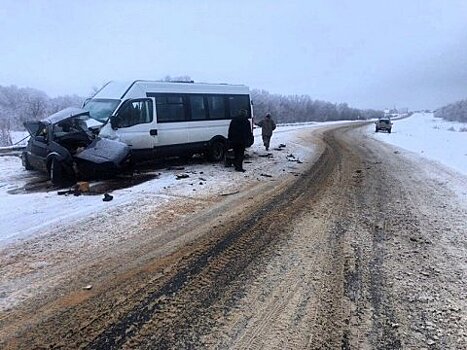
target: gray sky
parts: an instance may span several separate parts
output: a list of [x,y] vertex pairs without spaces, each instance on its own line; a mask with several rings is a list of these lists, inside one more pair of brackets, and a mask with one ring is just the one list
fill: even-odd
[[467,97],[467,0],[400,0],[382,1],[374,0],[258,1],[254,0],[180,1],[52,1],[0,0],[0,85],[28,86],[43,90],[52,96],[67,94],[88,95],[93,86],[99,86],[110,80],[159,79],[165,76],[190,75],[195,81],[239,83],[281,94],[309,94],[312,98],[338,102],[346,102],[355,107],[381,108],[388,107],[432,108]]

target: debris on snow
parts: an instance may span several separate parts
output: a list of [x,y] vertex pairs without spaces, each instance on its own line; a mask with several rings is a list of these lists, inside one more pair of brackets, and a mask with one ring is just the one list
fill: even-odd
[[222,196],[227,196],[237,194],[241,191],[233,191],[235,192],[225,193],[219,194]]
[[177,174],[175,175],[177,180],[184,179],[184,178],[188,178],[189,176],[189,175],[185,173],[180,173],[182,174]]
[[82,182],[77,182],[75,186],[80,190],[78,191],[85,193],[85,192],[89,192],[90,188],[89,182],[81,181]]
[[104,202],[108,202],[112,200],[113,198],[113,196],[107,193],[104,193],[104,198],[102,199]]
[[72,190],[70,189],[66,189],[68,190],[60,190],[56,193],[59,195],[67,195],[72,193]]
[[291,153],[286,156],[286,159],[290,162],[295,162],[299,164],[300,164],[304,163],[298,158],[297,158]]

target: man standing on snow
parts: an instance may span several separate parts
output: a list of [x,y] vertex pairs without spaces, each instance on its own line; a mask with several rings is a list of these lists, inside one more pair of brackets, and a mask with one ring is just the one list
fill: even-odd
[[251,128],[251,125],[248,119],[248,115],[246,110],[240,110],[238,115],[232,119],[229,128],[228,135],[228,139],[232,148],[234,152],[234,159],[233,163],[236,171],[245,172],[243,168],[243,164],[244,154],[245,148],[251,146],[253,140],[254,140]]
[[276,126],[275,122],[272,119],[270,114],[268,113],[264,119],[259,122],[255,124],[262,128],[262,137],[263,141],[266,151],[270,150],[269,149],[270,144],[270,140],[272,136],[273,130],[275,130]]

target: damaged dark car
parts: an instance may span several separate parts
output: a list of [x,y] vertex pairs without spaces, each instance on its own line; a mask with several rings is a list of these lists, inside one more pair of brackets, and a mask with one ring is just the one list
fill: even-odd
[[101,123],[91,118],[88,111],[78,108],[67,108],[39,121],[33,121],[25,122],[24,125],[31,135],[26,148],[22,155],[23,166],[28,170],[39,170],[47,173],[53,185],[61,185],[73,183],[78,179],[100,178],[112,176],[127,170],[131,167],[131,151],[127,145],[118,141],[101,138],[97,135]]

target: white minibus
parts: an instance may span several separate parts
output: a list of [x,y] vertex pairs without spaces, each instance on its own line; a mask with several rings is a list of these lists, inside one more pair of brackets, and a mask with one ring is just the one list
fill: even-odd
[[136,80],[132,82],[109,82],[90,99],[86,101],[83,108],[88,111],[91,117],[103,123],[99,133],[101,137],[119,140],[129,145],[136,160],[145,160],[173,156],[190,156],[196,153],[206,153],[211,161],[220,161],[224,155],[230,121],[242,109],[247,111],[248,117],[252,119],[252,106],[248,87],[241,85],[215,84],[184,82],[161,82]]

